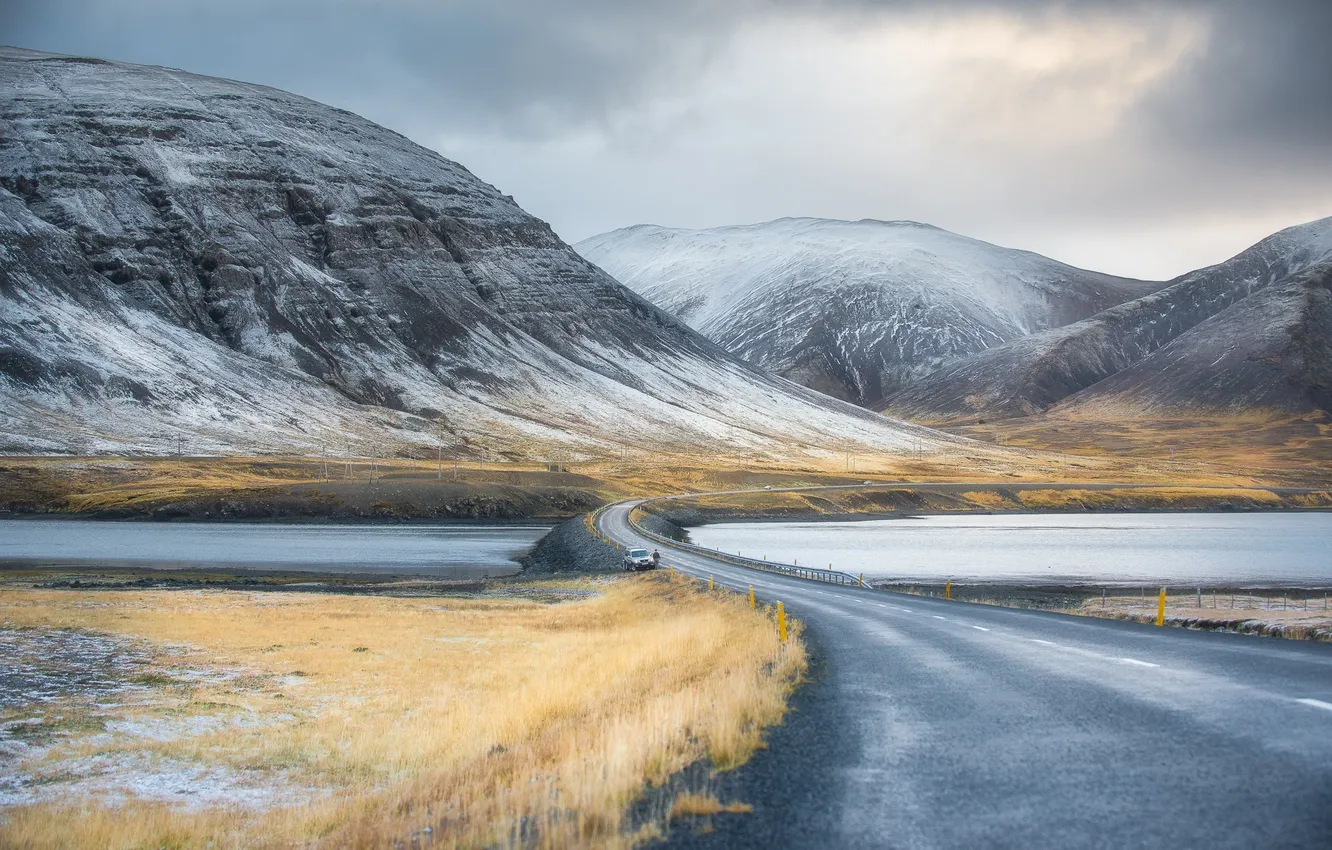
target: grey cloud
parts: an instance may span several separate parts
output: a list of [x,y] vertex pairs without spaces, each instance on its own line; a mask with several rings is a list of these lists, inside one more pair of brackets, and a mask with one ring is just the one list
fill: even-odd
[[398,111],[432,112],[431,121],[465,129],[488,125],[517,133],[559,132],[563,125],[602,122],[608,113],[682,83],[747,19],[792,13],[849,16],[947,10],[1000,9],[1032,15],[1094,11],[1124,14],[1164,4],[1207,10],[1216,21],[1212,47],[1149,106],[1147,117],[1163,142],[1176,134],[1224,146],[1260,147],[1272,141],[1286,149],[1325,153],[1332,128],[1332,50],[1332,4],[1326,0],[1163,0],[1154,4],[1092,0],[674,0],[629,3],[622,0],[453,0],[397,0],[330,3],[320,0],[231,0],[36,0],[5,5],[4,40],[24,46],[164,64],[269,83],[360,109],[381,120]]
[[[0,0],[0,41],[26,47],[159,64],[273,85],[359,112],[428,145],[462,138],[468,165],[516,195],[570,238],[645,219],[675,224],[718,224],[708,216],[731,213],[753,219],[789,214],[920,216],[983,235],[980,221],[1000,221],[1011,243],[1037,248],[1039,234],[1055,225],[1092,230],[1145,214],[1182,220],[1193,211],[1242,210],[1242,198],[1262,185],[1268,205],[1301,192],[1300,210],[1332,189],[1332,0],[682,0],[16,0]],[[1122,139],[1047,161],[1037,156],[997,166],[1013,176],[983,191],[947,172],[884,177],[882,185],[867,185],[855,175],[873,163],[840,162],[834,170],[815,167],[834,151],[763,152],[753,163],[706,159],[670,149],[670,139],[712,129],[692,126],[687,108],[667,115],[677,126],[651,125],[630,144],[618,138],[615,167],[590,155],[562,160],[542,144],[577,132],[617,127],[616,117],[659,99],[688,99],[703,72],[748,25],[786,18],[854,29],[865,23],[893,26],[895,16],[997,11],[1032,17],[1110,15],[1133,21],[1163,7],[1193,10],[1211,19],[1209,45],[1123,117]],[[793,168],[798,161],[809,178],[774,181],[761,168]],[[487,139],[503,139],[506,151],[485,157]]]

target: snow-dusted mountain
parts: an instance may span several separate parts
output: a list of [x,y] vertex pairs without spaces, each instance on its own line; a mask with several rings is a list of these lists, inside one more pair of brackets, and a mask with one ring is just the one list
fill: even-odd
[[[1109,309],[1087,320],[1021,339],[956,362],[915,381],[886,401],[890,413],[926,422],[958,422],[1023,416],[1042,411],[1140,363],[1113,385],[1113,393],[1125,399],[1132,395],[1137,409],[1177,405],[1188,409],[1187,371],[1172,370],[1171,388],[1154,404],[1146,396],[1154,371],[1170,360],[1201,369],[1203,362],[1188,352],[1191,346],[1214,353],[1215,364],[1198,372],[1198,390],[1212,406],[1231,408],[1266,396],[1249,385],[1259,372],[1240,368],[1240,362],[1216,349],[1218,345],[1232,351],[1267,348],[1273,339],[1289,336],[1285,329],[1301,324],[1288,309],[1279,319],[1278,302],[1289,306],[1294,301],[1274,298],[1244,309],[1235,309],[1262,290],[1332,260],[1332,217],[1285,229],[1224,262],[1183,275],[1159,291]],[[1203,392],[1203,371],[1214,373],[1216,367],[1240,370],[1234,376],[1210,378],[1218,388],[1232,386],[1235,396],[1227,403],[1215,392]],[[1205,334],[1187,334],[1213,316],[1235,310]],[[1139,391],[1129,394],[1129,383],[1140,383]],[[1212,332],[1224,327],[1221,337]]]
[[322,443],[362,451],[445,444],[450,452],[537,457],[553,448],[598,450],[613,446],[709,452],[887,451],[952,439],[839,403],[744,364],[605,275],[502,194],[454,163],[356,115],[272,89],[156,68],[0,48],[0,449],[12,452],[174,449],[179,436],[192,452],[308,450]]
[[912,377],[925,374],[945,363],[1039,331],[1070,323],[1159,288],[1162,284],[1121,278],[1080,270],[1029,252],[1007,249],[913,222],[842,221],[803,218],[694,231],[640,225],[593,237],[575,245],[580,253],[632,289],[746,361],[831,395],[863,404],[875,404]]

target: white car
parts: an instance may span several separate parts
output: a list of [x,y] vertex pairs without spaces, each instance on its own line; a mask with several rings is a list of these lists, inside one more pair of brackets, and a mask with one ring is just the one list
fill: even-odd
[[650,553],[647,549],[635,548],[627,551],[623,560],[625,571],[652,570],[654,566]]

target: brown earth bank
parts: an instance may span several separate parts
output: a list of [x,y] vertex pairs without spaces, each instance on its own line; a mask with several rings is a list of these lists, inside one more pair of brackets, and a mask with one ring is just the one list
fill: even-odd
[[1332,509],[1332,489],[1170,486],[1125,486],[1082,484],[1021,484],[955,483],[894,487],[890,485],[809,491],[768,491],[673,497],[644,503],[644,512],[656,518],[648,529],[677,539],[681,528],[716,522],[747,521],[879,519],[932,513],[973,512],[1073,512],[1096,511],[1140,512],[1289,510]]
[[15,514],[66,514],[108,519],[125,518],[210,520],[311,519],[354,521],[560,519],[582,514],[607,500],[604,483],[588,476],[527,466],[456,468],[442,465],[370,460],[328,462],[306,459],[187,458],[169,459],[128,459],[7,458],[0,461],[0,510]]

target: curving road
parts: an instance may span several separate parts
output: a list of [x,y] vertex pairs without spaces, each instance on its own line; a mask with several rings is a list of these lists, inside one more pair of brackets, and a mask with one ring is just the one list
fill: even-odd
[[[1198,632],[829,586],[728,565],[698,554],[663,549],[663,564],[741,591],[751,584],[762,601],[780,601],[806,624],[816,662],[785,723],[768,731],[768,745],[746,767],[722,778],[722,792],[753,804],[754,815],[719,818],[712,832],[673,834],[672,845],[705,847],[1116,848],[1332,847],[1332,645]],[[603,532],[625,545],[654,546],[630,527],[630,502],[608,508],[598,519]]]

